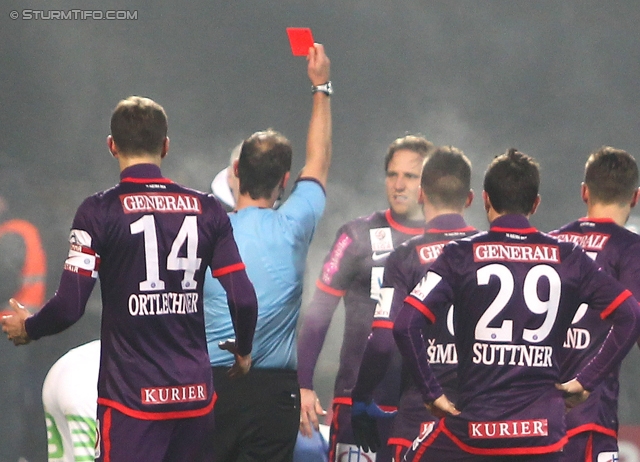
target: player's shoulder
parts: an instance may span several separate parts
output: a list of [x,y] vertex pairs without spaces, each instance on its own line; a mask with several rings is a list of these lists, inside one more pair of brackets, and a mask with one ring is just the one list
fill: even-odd
[[365,236],[368,238],[370,230],[383,227],[388,227],[389,224],[385,216],[385,211],[377,211],[370,214],[356,217],[344,223],[338,230],[338,235],[345,233],[354,235],[355,236]]

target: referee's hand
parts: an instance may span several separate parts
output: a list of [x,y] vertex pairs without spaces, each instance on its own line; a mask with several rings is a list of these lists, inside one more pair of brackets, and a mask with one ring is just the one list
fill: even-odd
[[228,374],[230,378],[234,378],[239,377],[246,375],[249,371],[251,366],[251,354],[244,356],[238,355],[236,346],[235,339],[230,339],[219,343],[218,346],[220,349],[228,351],[235,355],[235,361],[231,368],[229,369]]

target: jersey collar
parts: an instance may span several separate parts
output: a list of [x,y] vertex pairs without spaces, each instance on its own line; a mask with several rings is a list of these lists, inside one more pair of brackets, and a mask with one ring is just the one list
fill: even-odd
[[126,168],[120,173],[121,182],[140,183],[173,183],[172,181],[162,176],[160,168],[157,165],[149,163],[145,163],[141,164],[137,164]]
[[497,218],[490,224],[490,231],[497,232],[512,232],[520,234],[528,234],[537,232],[537,229],[531,226],[528,219],[524,215],[514,214],[507,214]]
[[460,214],[452,213],[437,216],[428,222],[426,228],[426,233],[439,233],[456,231],[461,232],[472,231],[476,229],[471,226],[468,226]]
[[420,235],[424,233],[425,227],[424,229],[425,224],[423,220],[404,220],[397,215],[392,212],[390,208],[385,211],[385,217],[391,227],[403,233],[413,235]]

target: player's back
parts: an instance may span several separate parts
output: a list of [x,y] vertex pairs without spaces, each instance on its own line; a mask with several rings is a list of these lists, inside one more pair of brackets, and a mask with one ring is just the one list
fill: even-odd
[[566,331],[581,301],[589,300],[593,308],[602,311],[616,308],[611,302],[620,298],[622,288],[602,273],[577,245],[562,242],[531,227],[524,216],[508,215],[494,220],[490,231],[448,244],[441,255],[407,301],[436,321],[444,316],[452,299],[454,306],[454,323],[456,346],[458,353],[459,399],[456,405],[463,413],[459,416],[448,416],[446,426],[468,444],[483,448],[503,447],[515,452],[526,446],[544,447],[550,453],[563,445],[564,431],[564,400],[554,385],[559,382],[558,352],[566,335]]
[[[581,246],[590,257],[606,272],[619,281],[636,296],[640,296],[640,236],[615,223],[610,219],[590,219],[584,218],[570,223],[551,233],[561,241],[572,242]],[[601,320],[598,313],[588,309],[587,304],[582,304],[575,315],[567,332],[563,347],[560,351],[561,381],[564,382],[574,377],[593,357],[597,353],[609,332],[611,325]],[[589,400],[571,411],[566,418],[569,428],[576,427],[587,422],[596,423],[606,428],[617,429],[618,385],[619,365],[593,392]]]
[[225,239],[232,239],[228,217],[217,201],[211,196],[181,186],[165,178],[149,177],[143,174],[149,167],[140,167],[141,177],[125,178],[114,188],[87,198],[80,207],[73,225],[72,238],[79,244],[94,251],[98,255],[103,307],[101,340],[102,347],[99,395],[102,400],[119,403],[130,409],[155,412],[169,412],[203,408],[210,401],[212,390],[202,311],[202,288],[206,267],[221,268],[226,267],[224,252],[216,252]]

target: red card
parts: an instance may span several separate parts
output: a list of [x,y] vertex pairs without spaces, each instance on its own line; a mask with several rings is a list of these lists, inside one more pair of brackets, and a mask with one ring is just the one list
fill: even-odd
[[290,43],[293,56],[307,56],[309,48],[313,47],[314,43],[312,33],[310,28],[302,28],[290,27],[286,29]]

